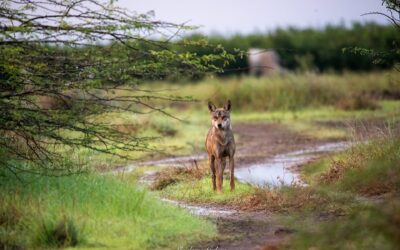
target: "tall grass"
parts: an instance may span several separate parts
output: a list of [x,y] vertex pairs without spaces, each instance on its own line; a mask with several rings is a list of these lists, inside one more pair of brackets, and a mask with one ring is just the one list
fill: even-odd
[[185,96],[192,96],[197,99],[204,100],[210,99],[221,104],[227,99],[231,99],[234,105],[235,110],[241,110],[245,111],[252,110],[264,111],[279,110],[297,110],[309,107],[333,106],[339,109],[347,110],[370,109],[374,109],[378,108],[376,100],[384,98],[400,98],[400,81],[396,80],[400,77],[399,73],[395,71],[391,72],[353,73],[348,72],[341,74],[315,74],[311,73],[303,74],[288,73],[283,75],[278,75],[265,78],[242,77],[230,78],[209,78],[195,84],[175,85],[172,83],[153,83],[153,87],[176,89],[179,94]]
[[102,176],[91,174],[85,174],[77,176],[36,178],[32,176],[23,176],[23,182],[19,182],[8,173],[2,171],[2,180],[0,188],[2,194],[0,205],[0,246],[7,249],[15,247],[30,248],[46,248],[74,246],[82,248],[104,249],[102,248],[137,249],[172,248],[185,247],[191,242],[212,237],[216,230],[211,223],[192,216],[186,212],[162,203],[131,182],[121,180],[113,176]]

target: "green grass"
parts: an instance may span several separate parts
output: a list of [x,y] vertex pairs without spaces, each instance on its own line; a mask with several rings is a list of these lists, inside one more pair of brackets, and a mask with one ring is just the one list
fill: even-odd
[[161,191],[160,190],[160,195],[173,199],[183,200],[184,201],[198,203],[205,203],[224,204],[233,203],[237,202],[240,198],[252,191],[254,188],[246,184],[236,182],[235,192],[230,192],[229,180],[224,180],[224,185],[222,193],[216,193],[212,188],[212,184],[211,177],[204,177],[199,180],[194,180],[179,182],[176,184],[170,185]]
[[399,249],[400,245],[399,237],[400,229],[399,225],[400,221],[399,213],[400,209],[400,203],[397,199],[396,201],[390,201],[382,205],[369,206],[357,209],[347,216],[326,222],[296,223],[297,234],[291,240],[287,249],[327,249],[331,250],[350,249],[359,249],[390,250]]
[[[176,249],[180,247],[187,247],[193,242],[212,238],[216,233],[216,228],[212,223],[191,215],[181,209],[162,203],[158,199],[137,186],[131,179],[123,179],[113,176],[101,176],[93,174],[84,174],[77,176],[35,178],[31,176],[25,178],[23,182],[19,182],[3,171],[2,175],[7,174],[7,178],[2,179],[0,188],[2,193],[0,205],[0,245],[7,247],[42,248],[53,248],[58,245],[68,246],[76,244],[77,249],[103,249],[107,248],[122,249]],[[73,241],[64,240],[67,236],[75,240]],[[59,238],[65,236],[63,240],[55,240]]]

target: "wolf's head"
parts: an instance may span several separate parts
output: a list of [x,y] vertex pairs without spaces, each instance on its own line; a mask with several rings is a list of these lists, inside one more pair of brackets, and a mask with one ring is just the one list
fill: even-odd
[[230,116],[231,107],[231,103],[229,99],[226,104],[225,104],[223,108],[216,108],[216,107],[212,102],[208,102],[208,108],[210,112],[212,124],[212,126],[218,129],[222,130],[231,129]]

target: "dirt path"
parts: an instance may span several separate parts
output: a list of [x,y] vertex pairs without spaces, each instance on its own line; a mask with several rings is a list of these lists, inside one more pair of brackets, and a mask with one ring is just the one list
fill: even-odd
[[268,215],[262,212],[257,213],[253,212],[254,213],[249,213],[235,214],[231,216],[216,218],[213,219],[217,226],[220,237],[216,240],[208,242],[202,242],[197,245],[192,247],[191,249],[232,249],[236,250],[251,249],[278,249],[285,239],[292,231],[279,225],[275,220],[274,216]]
[[308,148],[313,146],[319,142],[322,142],[291,132],[282,125],[280,124],[246,124],[242,123],[235,126],[234,129],[235,135],[238,137],[236,158],[237,166],[241,167],[259,162],[278,154],[285,153],[292,151]]

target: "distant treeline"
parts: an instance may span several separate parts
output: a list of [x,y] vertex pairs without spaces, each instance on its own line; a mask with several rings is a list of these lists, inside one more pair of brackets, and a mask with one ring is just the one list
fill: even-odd
[[[209,43],[215,45],[220,44],[230,53],[237,54],[237,49],[247,52],[248,48],[256,48],[273,49],[279,54],[281,63],[283,67],[289,70],[294,70],[303,71],[307,70],[318,71],[341,71],[345,70],[362,71],[367,71],[373,69],[384,69],[393,67],[394,63],[399,61],[399,53],[393,53],[399,49],[400,39],[399,31],[395,27],[388,25],[381,25],[374,23],[355,23],[350,27],[340,26],[327,26],[322,29],[300,29],[296,28],[278,29],[267,34],[234,35],[229,37],[219,36],[215,36],[207,37]],[[246,52],[242,58],[237,56],[236,60],[229,65],[224,67],[225,71],[224,74],[240,74],[248,72],[247,57]],[[361,53],[353,53],[352,49],[345,48],[363,48],[372,49],[377,53],[381,53],[386,55],[384,62],[378,63],[374,62],[373,55],[366,56]],[[191,51],[201,55],[212,53],[212,46],[204,48],[191,48]],[[206,37],[200,34],[196,34],[186,38],[188,40],[194,40],[205,39]]]

